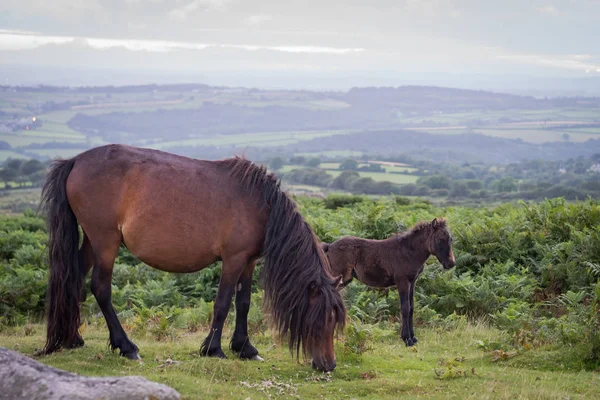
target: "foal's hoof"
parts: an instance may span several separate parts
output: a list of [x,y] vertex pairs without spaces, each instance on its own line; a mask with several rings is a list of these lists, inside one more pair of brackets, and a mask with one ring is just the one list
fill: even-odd
[[137,352],[122,353],[121,355],[131,360],[141,360],[141,357],[140,357],[138,352],[136,351]]
[[251,358],[251,360],[258,361],[264,361],[264,359],[260,356],[258,354],[256,355],[255,356]]
[[412,339],[408,338],[406,339],[404,339],[406,346],[409,347],[413,346],[414,343]]

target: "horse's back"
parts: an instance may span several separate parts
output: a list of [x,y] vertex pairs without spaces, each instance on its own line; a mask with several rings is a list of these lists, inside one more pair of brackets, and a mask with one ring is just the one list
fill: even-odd
[[258,212],[255,201],[250,201],[239,181],[231,177],[226,163],[192,159],[155,150],[119,145],[110,145],[93,149],[78,156],[67,184],[67,192],[70,203],[84,231],[89,235],[105,235],[109,232],[117,232],[131,251],[145,262],[158,268],[183,272],[196,270],[240,249],[257,248],[264,235],[263,216]]

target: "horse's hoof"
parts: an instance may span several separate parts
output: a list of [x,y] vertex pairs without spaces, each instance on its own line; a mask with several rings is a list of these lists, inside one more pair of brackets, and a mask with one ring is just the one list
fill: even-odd
[[417,344],[418,342],[417,338],[415,337],[413,337],[412,340],[413,344]]
[[211,352],[209,350],[208,355],[209,357],[213,357],[217,358],[226,359],[227,357],[223,351],[221,350],[223,349],[218,349]]
[[264,361],[264,360],[261,356],[257,355],[255,355],[255,356],[251,358],[251,360],[258,361]]
[[131,360],[135,360],[137,361],[141,360],[141,358],[138,353],[139,352],[133,352],[129,353],[126,353],[122,355]]
[[81,347],[83,347],[85,343],[82,337],[78,335],[73,342],[69,345],[65,346],[66,348],[71,349],[75,349]]

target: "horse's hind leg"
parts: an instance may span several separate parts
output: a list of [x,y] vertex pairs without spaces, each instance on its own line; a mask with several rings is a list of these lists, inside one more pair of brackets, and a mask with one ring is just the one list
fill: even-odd
[[201,354],[221,358],[226,358],[221,346],[221,339],[224,323],[228,314],[237,282],[247,264],[248,258],[239,256],[240,257],[231,257],[223,260],[223,264],[222,273],[218,289],[217,296],[214,303],[214,315],[209,334],[201,346]]
[[109,331],[110,342],[112,349],[120,349],[120,354],[131,359],[139,359],[138,348],[134,343],[129,340],[118,319],[116,312],[113,307],[111,299],[111,293],[112,277],[114,262],[122,239],[118,233],[114,233],[109,235],[105,235],[99,243],[92,243],[94,251],[94,267],[92,273],[91,289],[105,318]]
[[258,355],[258,350],[250,343],[248,335],[248,314],[250,306],[252,283],[252,277],[256,262],[252,262],[247,266],[239,280],[237,285],[235,302],[236,310],[236,321],[235,330],[231,342],[231,349],[235,352],[239,353],[240,357],[246,359],[254,359],[263,360]]
[[[82,280],[85,281],[86,276],[93,265],[93,260],[94,256],[92,248],[88,238],[84,232],[83,242],[78,254],[79,260],[79,268],[81,275],[80,275]],[[84,345],[84,340],[78,332],[77,336],[72,346],[73,348],[80,347]],[[86,299],[86,292],[85,285],[82,285],[82,290],[80,302],[83,303]]]

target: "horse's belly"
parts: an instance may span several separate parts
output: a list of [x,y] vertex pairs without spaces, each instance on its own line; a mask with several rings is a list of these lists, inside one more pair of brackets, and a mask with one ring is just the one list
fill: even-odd
[[155,268],[170,272],[194,272],[204,268],[220,259],[218,252],[212,248],[211,243],[194,236],[184,238],[174,232],[169,235],[169,229],[163,225],[157,224],[152,228],[144,230],[128,229],[125,225],[122,229],[123,241],[130,251],[143,262]]

